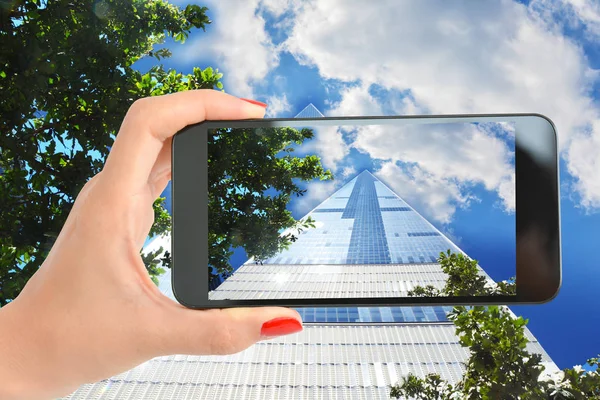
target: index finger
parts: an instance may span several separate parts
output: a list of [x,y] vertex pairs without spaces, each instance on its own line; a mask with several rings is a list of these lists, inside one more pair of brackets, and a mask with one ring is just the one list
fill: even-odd
[[102,171],[122,192],[137,193],[148,181],[151,171],[166,140],[185,127],[206,120],[263,118],[265,112],[264,108],[216,90],[192,90],[160,96],[144,98],[136,101],[128,111]]

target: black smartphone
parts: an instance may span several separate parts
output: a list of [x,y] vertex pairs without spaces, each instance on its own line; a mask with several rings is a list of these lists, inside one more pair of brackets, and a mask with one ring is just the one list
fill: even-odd
[[455,305],[545,303],[557,295],[561,282],[560,229],[557,136],[553,122],[538,114],[499,114],[491,115],[460,115],[271,119],[205,122],[187,127],[175,135],[172,142],[172,284],[175,298],[189,308],[217,308],[245,306],[321,307],[395,305]]

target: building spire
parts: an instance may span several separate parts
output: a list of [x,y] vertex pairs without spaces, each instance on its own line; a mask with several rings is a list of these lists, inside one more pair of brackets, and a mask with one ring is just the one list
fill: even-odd
[[309,103],[304,109],[293,118],[321,118],[325,116],[311,103]]

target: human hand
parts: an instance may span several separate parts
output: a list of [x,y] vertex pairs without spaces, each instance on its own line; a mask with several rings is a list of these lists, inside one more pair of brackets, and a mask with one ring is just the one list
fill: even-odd
[[175,133],[186,126],[206,120],[260,118],[264,116],[264,108],[218,91],[198,90],[138,100],[129,109],[102,171],[88,182],[79,194],[64,226],[47,258],[16,299],[0,310],[0,398],[53,398],[69,394],[82,384],[104,379],[129,369],[153,357],[172,354],[214,355],[237,353],[265,337],[297,332],[302,329],[300,315],[292,309],[279,307],[241,308],[201,310],[188,309],[163,295],[149,277],[139,253],[146,239],[154,219],[152,204],[164,189],[171,177],[171,139]]

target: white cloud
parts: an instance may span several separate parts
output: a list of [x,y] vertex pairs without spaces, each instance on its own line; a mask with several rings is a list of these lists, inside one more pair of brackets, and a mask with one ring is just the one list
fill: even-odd
[[388,126],[373,126],[361,127],[354,146],[367,152],[374,158],[391,160],[417,164],[429,173],[447,179],[455,179],[466,182],[481,183],[489,190],[496,189],[504,178],[508,179],[513,170],[510,163],[511,153],[503,140],[489,135],[472,125],[466,124],[432,124],[430,125],[408,125],[400,127]]
[[596,120],[590,128],[591,133],[586,134],[584,133],[578,135],[573,141],[568,150],[568,169],[571,174],[580,178],[575,184],[575,188],[580,198],[581,205],[588,210],[596,209],[600,209],[600,180],[598,176],[600,171],[600,120]]
[[336,171],[338,167],[338,163],[344,159],[348,155],[350,150],[348,145],[346,144],[340,131],[337,126],[321,126],[314,129],[314,138],[302,146],[301,151],[312,152],[320,156],[322,165],[326,168]]
[[[334,173],[338,173],[339,164],[349,154],[350,148],[345,142],[341,131],[336,126],[323,126],[313,130],[315,135],[313,140],[303,146],[303,150],[313,152],[320,156],[324,167],[331,169]],[[360,86],[343,89],[342,93],[343,101],[337,104],[335,109],[331,110],[328,114],[338,116],[363,115],[361,110],[366,110],[373,114],[380,113],[380,109],[375,100],[369,95],[368,88]],[[342,177],[346,176],[342,171]]]
[[498,195],[502,200],[502,205],[505,210],[511,212],[515,212],[516,208],[516,181],[515,174],[511,172],[511,174],[503,176],[496,188]]
[[266,101],[268,105],[267,109],[266,116],[271,118],[276,117],[281,117],[283,113],[287,113],[287,112],[291,111],[291,106],[285,93],[279,96],[275,95],[268,97]]
[[[359,126],[353,147],[368,154],[373,158],[386,161],[381,171],[386,181],[407,201],[425,205],[429,210],[429,214],[438,221],[446,223],[450,221],[457,206],[467,206],[470,200],[474,200],[473,189],[476,185],[482,185],[486,190],[496,192],[502,202],[503,209],[508,212],[515,212],[515,187],[514,168],[511,161],[514,156],[504,141],[485,129],[469,124],[429,124],[431,125],[377,126]],[[405,165],[404,169],[398,166],[398,162]]]
[[[444,223],[449,223],[457,206],[465,208],[474,197],[471,193],[474,185],[481,184],[488,190],[496,192],[505,211],[513,213],[516,205],[514,168],[511,164],[512,153],[503,140],[498,138],[489,130],[492,125],[482,125],[478,128],[473,125],[453,124],[424,125],[408,125],[401,128],[389,126],[361,126],[353,128],[351,146],[375,159],[390,161],[383,171],[402,171],[399,167],[391,168],[398,161],[415,164],[410,170],[410,175],[405,171],[400,172],[398,179],[390,175],[387,180],[397,190],[402,186],[401,194],[409,202],[425,205],[430,217]],[[382,104],[369,93],[369,89],[365,84],[343,89],[342,100],[327,114],[340,116],[361,115],[382,115]],[[314,149],[327,149],[326,154],[332,149],[328,161],[335,161],[327,165],[334,169],[349,151],[349,147],[342,140],[342,135],[332,128],[318,133],[320,141]],[[392,102],[391,107],[397,114],[421,113],[410,97],[405,97]],[[499,126],[510,137],[515,138],[512,125],[504,123]],[[330,143],[323,145],[324,138],[329,138]],[[330,156],[337,153],[337,157]]]
[[254,96],[253,85],[259,83],[279,62],[278,56],[279,52],[265,29],[265,21],[261,15],[255,12],[259,4],[259,0],[207,0],[201,3],[208,7],[214,16],[214,21],[207,29],[207,34],[198,35],[191,39],[183,46],[176,46],[173,50],[173,57],[175,61],[188,62],[198,59],[204,59],[208,58],[214,61],[224,73],[224,82],[226,91],[239,96],[250,97]]
[[[569,171],[579,181],[576,185],[583,206],[592,206],[600,204],[600,189],[596,174],[591,167],[598,160],[600,136],[599,112],[590,92],[598,73],[591,69],[581,46],[562,35],[556,25],[541,19],[539,12],[513,1],[455,3],[442,1],[405,3],[392,0],[325,0],[305,3],[297,12],[294,28],[284,46],[302,63],[317,67],[324,78],[361,83],[342,93],[342,98],[329,115],[365,115],[377,110],[367,88],[372,84],[402,91],[409,90],[414,100],[407,100],[406,110],[433,113],[491,113],[534,112],[549,116],[556,124],[559,134],[559,146],[567,160]],[[596,21],[596,8],[590,0],[569,0],[583,20]],[[499,190],[504,193],[508,184],[504,181]]]
[[596,0],[532,0],[529,7],[545,19],[553,19],[560,25],[565,25],[576,28],[583,27],[591,40],[600,39],[600,3]]
[[308,183],[307,188],[307,192],[295,202],[295,207],[297,212],[304,216],[319,204],[329,197],[336,189],[336,182],[332,181],[316,181]]
[[391,189],[399,195],[410,204],[419,204],[423,206],[425,216],[445,224],[452,221],[452,217],[458,207],[467,207],[473,199],[472,196],[462,194],[459,186],[448,182],[440,177],[433,176],[425,171],[417,165],[410,166],[405,171],[392,161],[384,163],[381,169],[374,174],[383,181],[389,184]]
[[[210,8],[215,20],[206,33],[186,45],[173,48],[175,59],[188,60],[205,57],[214,59],[225,74],[226,89],[237,95],[253,97],[253,89],[278,63],[279,46],[274,45],[266,30],[261,10],[279,19],[276,24],[292,24],[291,33],[283,48],[289,50],[301,62],[318,67],[322,77],[359,83],[342,91],[342,100],[331,109],[328,115],[382,115],[382,108],[368,91],[372,83],[400,91],[409,91],[411,96],[390,100],[385,113],[412,114],[435,113],[538,112],[551,117],[558,127],[560,147],[566,159],[568,171],[577,179],[573,186],[583,207],[600,207],[600,189],[593,166],[600,157],[600,118],[598,108],[590,94],[591,85],[598,77],[597,71],[591,70],[580,45],[562,35],[561,24],[582,25],[590,35],[600,35],[600,4],[594,0],[532,0],[529,7],[513,1],[480,2],[458,5],[442,1],[405,4],[392,0],[321,0],[306,2],[295,0],[208,0],[202,3]],[[331,168],[348,153],[339,136],[317,137],[321,144],[331,146],[325,157]],[[285,110],[288,97],[272,98],[269,113],[274,115]]]
[[291,8],[292,4],[292,0],[261,0],[261,3],[264,8],[275,17],[279,17]]
[[334,105],[335,106],[327,112],[328,115],[335,116],[350,116],[373,115],[381,115],[381,108],[377,101],[373,98],[369,92],[369,85],[365,84],[349,87],[341,89],[340,93],[342,100]]
[[356,175],[357,171],[355,167],[353,166],[347,166],[343,168],[339,174],[339,178],[338,179],[344,182],[345,182],[350,178]]

